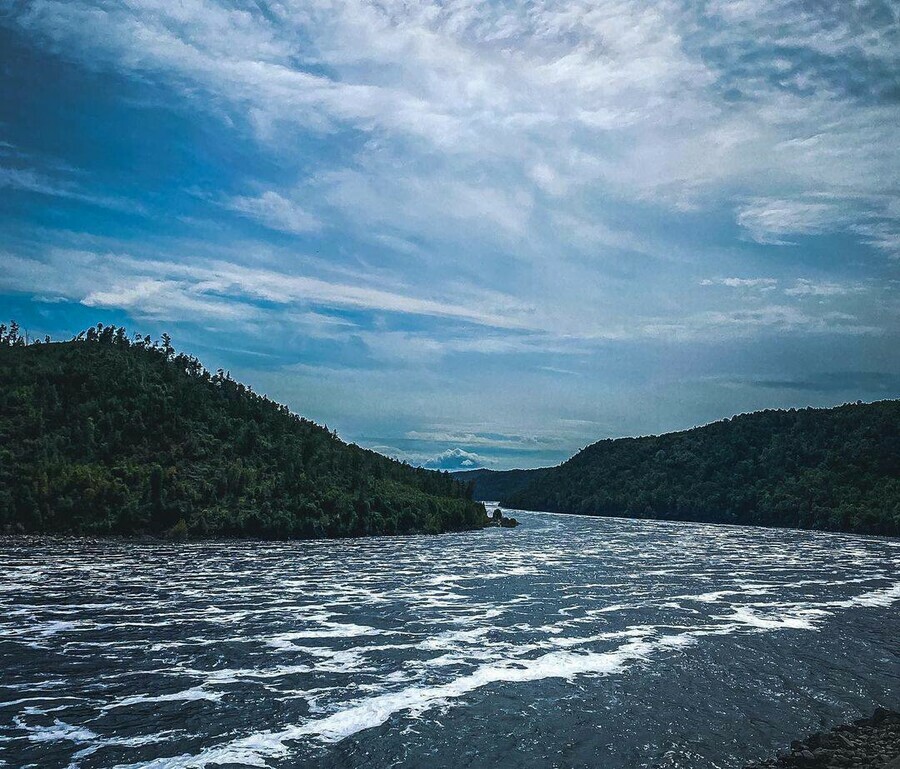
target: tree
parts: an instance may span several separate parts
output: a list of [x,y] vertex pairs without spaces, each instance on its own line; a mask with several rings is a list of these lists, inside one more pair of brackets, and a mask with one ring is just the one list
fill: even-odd
[[183,518],[191,536],[347,536],[368,533],[445,531],[480,527],[485,517],[483,505],[465,499],[460,484],[445,486],[440,475],[405,465],[341,441],[335,434],[258,395],[221,370],[213,377],[195,357],[176,353],[167,334],[161,348],[147,336],[128,337],[122,328],[97,324],[68,342],[9,346],[7,330],[0,337],[0,504],[0,531],[22,527],[29,531],[78,531],[83,533],[162,534]]

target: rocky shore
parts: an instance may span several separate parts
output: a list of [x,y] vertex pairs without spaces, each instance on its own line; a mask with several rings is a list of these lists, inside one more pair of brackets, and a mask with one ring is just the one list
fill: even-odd
[[827,732],[816,733],[804,739],[792,742],[790,752],[762,762],[748,765],[744,769],[836,769],[840,768],[879,769],[900,769],[900,713],[878,707],[872,717],[858,720],[852,723],[838,726]]
[[500,508],[496,508],[487,520],[485,525],[486,527],[497,526],[507,528],[511,528],[519,525],[519,522],[513,517],[504,516]]

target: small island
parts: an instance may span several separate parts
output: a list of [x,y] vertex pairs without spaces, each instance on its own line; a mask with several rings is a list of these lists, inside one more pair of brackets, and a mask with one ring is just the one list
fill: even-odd
[[516,518],[503,515],[502,511],[499,507],[494,509],[491,515],[487,520],[486,527],[495,527],[512,528],[518,526],[519,522]]

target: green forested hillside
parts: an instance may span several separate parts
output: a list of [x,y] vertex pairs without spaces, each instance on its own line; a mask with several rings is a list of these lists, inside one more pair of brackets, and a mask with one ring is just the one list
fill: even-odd
[[833,408],[756,412],[687,431],[652,437],[604,440],[587,447],[565,463],[530,481],[526,487],[501,500],[508,506],[525,509],[729,523],[754,524],[900,535],[900,400]]
[[435,532],[478,528],[486,521],[484,507],[471,499],[471,489],[446,474],[414,468],[342,441],[325,429],[256,394],[221,371],[211,375],[195,358],[174,352],[166,335],[160,345],[147,337],[130,339],[122,328],[97,326],[69,342],[24,344],[13,323],[11,331],[0,325],[0,531],[63,532],[87,534],[186,533],[199,536],[336,537],[383,533]]
[[549,472],[551,468],[528,469],[498,470],[481,469],[452,472],[452,476],[461,482],[473,484],[473,495],[475,499],[483,501],[497,501],[506,499]]

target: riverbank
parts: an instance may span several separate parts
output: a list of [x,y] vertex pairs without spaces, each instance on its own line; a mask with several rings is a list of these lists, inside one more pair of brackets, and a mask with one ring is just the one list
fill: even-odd
[[873,716],[835,727],[831,731],[816,733],[804,739],[792,742],[790,752],[762,762],[747,765],[744,769],[829,769],[841,767],[854,767],[862,769],[900,769],[900,712],[877,708]]

